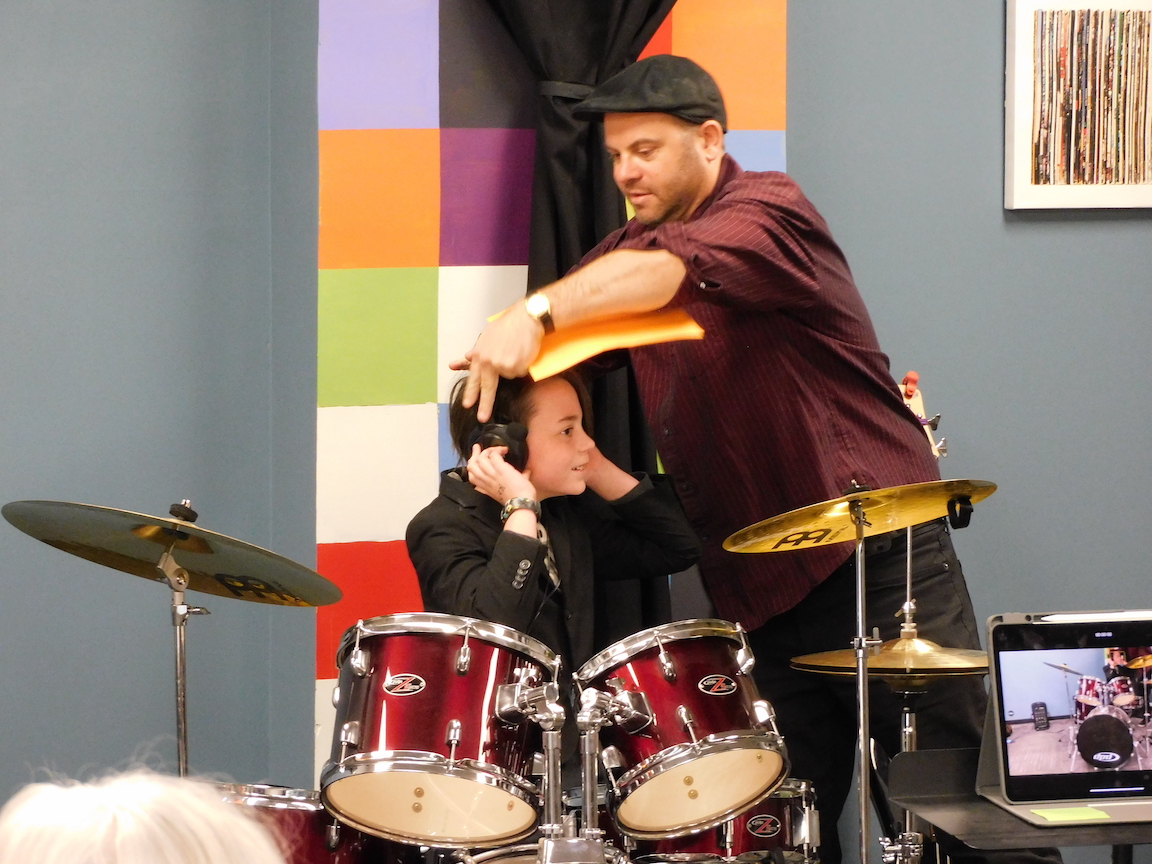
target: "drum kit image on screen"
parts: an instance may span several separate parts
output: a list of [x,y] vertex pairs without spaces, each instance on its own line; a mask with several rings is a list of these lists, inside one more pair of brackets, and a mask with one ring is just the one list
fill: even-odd
[[[316,791],[262,785],[220,784],[221,796],[269,821],[292,849],[292,864],[441,861],[465,864],[625,864],[635,862],[816,862],[819,852],[818,788],[793,776],[771,703],[761,697],[751,676],[755,661],[740,623],[696,618],[652,627],[614,643],[573,671],[547,645],[498,623],[428,612],[410,612],[362,620],[345,632],[337,654],[336,720],[330,754]],[[3,516],[18,529],[72,555],[169,586],[175,641],[178,762],[180,775],[188,775],[185,646],[187,621],[206,610],[186,603],[186,590],[274,605],[317,606],[339,601],[340,589],[320,575],[275,553],[200,527],[188,500],[172,507],[169,518],[59,501],[16,501],[3,506]],[[941,481],[872,492],[866,489],[750,526],[725,542],[735,552],[785,551],[830,537],[857,541],[858,592],[863,592],[863,537],[908,528],[946,515],[993,493],[995,486],[984,481]],[[794,658],[795,667],[820,674],[880,678],[905,695],[904,749],[915,749],[915,699],[937,677],[985,674],[985,653],[945,648],[917,637],[910,587],[901,638],[883,644],[863,633],[850,649]],[[919,860],[915,818],[905,813],[901,822],[885,824],[882,844],[896,862]],[[859,719],[862,741],[867,741],[867,702]],[[1117,692],[1108,708],[1132,694]]]
[[[1110,657],[1123,656],[1122,660],[1113,668],[1115,676],[1107,680],[1080,672],[1065,664],[1044,663],[1062,672],[1067,680],[1073,675],[1077,681],[1076,692],[1071,702],[1070,731],[1068,738],[1069,770],[1117,769],[1126,767],[1133,759],[1142,770],[1149,755],[1148,728],[1149,715],[1148,702],[1148,671],[1152,666],[1152,649],[1142,648],[1146,652],[1127,660],[1127,652],[1114,648],[1106,652]],[[1138,680],[1129,677],[1136,673]]]

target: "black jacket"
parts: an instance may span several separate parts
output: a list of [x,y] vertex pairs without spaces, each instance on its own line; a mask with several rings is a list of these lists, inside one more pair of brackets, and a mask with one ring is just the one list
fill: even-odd
[[593,644],[593,579],[658,578],[690,567],[700,555],[700,545],[681,508],[668,477],[641,477],[641,484],[617,501],[606,502],[590,490],[579,496],[565,496],[544,500],[542,519],[554,551],[561,587],[556,591],[546,571],[544,545],[536,539],[502,530],[499,504],[464,481],[456,471],[442,472],[439,496],[412,519],[406,533],[408,551],[417,572],[426,610],[478,618],[503,624],[530,635],[563,656],[568,671],[575,671],[601,647]]

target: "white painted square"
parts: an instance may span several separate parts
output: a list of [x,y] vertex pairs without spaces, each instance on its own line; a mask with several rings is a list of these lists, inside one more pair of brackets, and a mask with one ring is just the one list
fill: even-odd
[[336,714],[336,710],[333,703],[333,692],[339,679],[332,679],[320,679],[316,680],[314,718],[315,722],[314,765],[314,789],[320,789],[320,775],[326,762],[330,758]]
[[401,540],[411,518],[437,495],[439,457],[437,407],[435,403],[417,405],[330,407],[317,409],[317,543]]
[[525,265],[508,266],[468,266],[439,268],[438,301],[438,344],[437,397],[439,402],[449,403],[452,384],[462,374],[448,369],[449,362],[463,357],[472,347],[490,317],[526,296],[528,269]]

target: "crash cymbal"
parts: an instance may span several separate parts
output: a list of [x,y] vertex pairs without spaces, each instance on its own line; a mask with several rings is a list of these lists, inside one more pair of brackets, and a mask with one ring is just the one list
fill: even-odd
[[1152,667],[1152,655],[1141,655],[1130,660],[1127,664],[1127,668],[1132,669],[1140,669]]
[[30,501],[8,502],[0,512],[15,528],[68,553],[139,577],[167,584],[157,565],[165,550],[171,546],[174,561],[188,573],[189,589],[210,594],[266,604],[293,606],[320,606],[336,602],[342,597],[340,589],[315,571],[269,551],[178,519],[158,517],[93,505],[56,501]]
[[1053,664],[1046,661],[1041,661],[1046,665],[1064,672],[1083,676],[1083,673],[1082,673],[1069,667],[1065,664]]
[[736,532],[725,540],[723,546],[728,551],[747,553],[777,552],[822,546],[856,540],[856,529],[852,519],[850,503],[861,500],[865,516],[864,537],[877,535],[947,516],[950,500],[966,498],[975,503],[987,498],[997,489],[996,484],[980,480],[941,480],[852,493],[839,498],[800,508],[760,522]]
[[[986,673],[988,666],[987,653],[978,650],[946,648],[928,640],[917,638],[900,638],[883,643],[877,653],[866,656],[869,677],[892,678],[928,678],[980,674]],[[826,674],[850,676],[856,674],[856,649],[843,649],[793,657],[790,664],[796,669]]]

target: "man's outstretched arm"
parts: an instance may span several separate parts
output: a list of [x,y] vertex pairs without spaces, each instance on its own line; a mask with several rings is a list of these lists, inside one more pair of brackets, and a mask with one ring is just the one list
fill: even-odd
[[[680,258],[664,250],[624,250],[611,252],[541,290],[549,298],[555,327],[561,329],[594,319],[650,311],[664,307],[675,295],[686,273],[685,265]],[[543,332],[542,326],[525,311],[521,300],[510,307],[498,318],[488,324],[464,359],[451,364],[452,368],[470,371],[462,402],[466,408],[479,403],[478,420],[488,422],[500,377],[521,377],[538,355]]]

